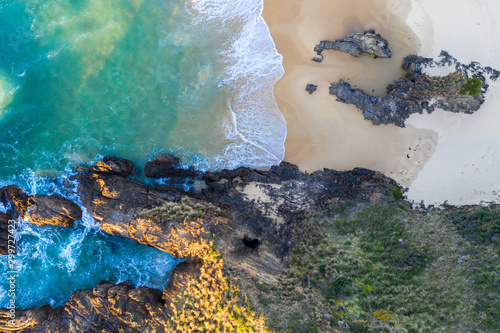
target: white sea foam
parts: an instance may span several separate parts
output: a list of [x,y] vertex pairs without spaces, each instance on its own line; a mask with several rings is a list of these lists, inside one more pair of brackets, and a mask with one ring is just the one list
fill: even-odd
[[277,164],[284,158],[284,143],[286,136],[286,121],[277,106],[273,93],[274,84],[283,76],[282,57],[277,51],[267,26],[262,16],[263,0],[198,0],[191,3],[187,8],[194,13],[193,24],[205,30],[214,31],[215,39],[220,41],[219,56],[223,68],[219,82],[227,87],[230,93],[229,110],[232,114],[224,120],[224,129],[227,139],[231,141],[222,154],[214,159],[217,167],[234,168],[242,165],[254,167],[259,167]]

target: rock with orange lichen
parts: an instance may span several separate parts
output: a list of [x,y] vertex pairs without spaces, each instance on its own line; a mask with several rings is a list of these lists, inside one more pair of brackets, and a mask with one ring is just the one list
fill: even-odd
[[0,202],[6,206],[11,207],[12,217],[15,218],[21,217],[26,219],[32,224],[43,225],[54,225],[71,228],[73,227],[75,221],[82,219],[82,212],[79,206],[70,200],[58,195],[34,195],[30,196],[17,186],[10,185],[0,189]]
[[54,333],[77,332],[99,333],[104,332],[166,332],[168,317],[161,291],[144,287],[135,288],[125,283],[115,284],[103,281],[91,290],[82,290],[74,292],[69,300],[65,305],[53,309],[48,305],[26,310],[16,310],[14,325],[8,324],[9,314],[7,310],[0,310],[0,332],[49,332]]
[[[53,309],[49,306],[15,312],[18,325],[12,332],[168,332],[201,329],[208,332],[234,331],[240,324],[264,330],[265,321],[242,304],[236,284],[226,279],[225,270],[238,271],[245,281],[256,279],[270,285],[278,285],[280,276],[288,263],[297,238],[297,228],[308,212],[323,208],[326,202],[334,199],[370,202],[379,194],[382,201],[386,187],[397,185],[394,181],[377,172],[364,169],[341,172],[326,169],[309,174],[302,172],[295,166],[285,162],[266,171],[243,168],[218,172],[197,173],[195,179],[205,186],[193,191],[180,190],[183,172],[171,171],[180,167],[175,158],[162,157],[154,163],[157,177],[162,178],[175,173],[171,186],[159,185],[150,187],[128,178],[127,173],[118,173],[99,164],[95,167],[82,169],[70,179],[78,184],[76,188],[70,186],[67,191],[75,191],[84,207],[98,221],[103,231],[163,250],[186,260],[175,269],[170,285],[163,291],[104,282],[89,291],[76,291],[66,305]],[[29,212],[29,205],[23,206],[23,192],[11,191],[3,196],[17,199],[20,212]],[[250,186],[258,189],[261,196],[256,199],[245,190]],[[8,312],[0,309],[0,327],[5,326]]]
[[78,205],[67,199],[57,195],[50,196],[40,195],[32,195],[30,199],[26,214],[26,217],[31,224],[37,224],[42,226],[47,225],[54,225],[72,228],[76,220],[80,220],[82,217],[82,211]]

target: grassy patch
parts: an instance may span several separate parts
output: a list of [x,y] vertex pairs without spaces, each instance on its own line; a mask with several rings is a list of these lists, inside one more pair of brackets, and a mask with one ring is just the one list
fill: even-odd
[[495,238],[498,234],[497,224],[500,213],[486,210],[450,213],[423,213],[399,208],[396,203],[381,202],[348,208],[342,205],[339,209],[331,208],[326,211],[317,211],[304,222],[302,228],[306,231],[296,245],[288,268],[281,278],[280,290],[284,301],[271,304],[266,301],[275,291],[259,287],[265,304],[256,308],[273,320],[269,322],[270,327],[279,332],[418,332],[499,331],[499,292],[500,288],[499,275],[500,264]]
[[476,78],[470,78],[465,80],[465,82],[462,86],[460,92],[461,95],[467,95],[476,96],[480,94],[482,86],[482,81]]
[[162,221],[171,221],[182,222],[187,219],[201,218],[208,214],[214,214],[217,216],[221,216],[226,214],[221,209],[209,203],[196,202],[188,197],[184,197],[178,202],[170,202],[158,207],[144,210],[139,213],[139,217],[146,218],[158,219]]
[[496,244],[498,247],[500,240],[500,211],[485,208],[474,211],[459,210],[450,212],[448,215],[449,220],[456,226],[460,234],[469,241],[486,244]]

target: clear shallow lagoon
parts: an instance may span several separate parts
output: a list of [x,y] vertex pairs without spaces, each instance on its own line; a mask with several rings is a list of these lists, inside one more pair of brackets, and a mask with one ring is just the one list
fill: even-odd
[[[106,154],[132,159],[140,168],[158,152],[173,152],[186,163],[205,169],[232,168],[243,165],[256,167],[277,164],[284,156],[285,123],[272,94],[273,85],[283,74],[282,62],[261,16],[262,4],[260,0],[217,1],[145,0],[46,0],[0,0],[0,185],[17,184],[32,194],[64,193],[58,179],[46,177],[64,177],[75,163],[92,163]],[[30,307],[46,303],[63,304],[74,290],[90,288],[101,280],[122,281],[162,288],[176,262],[170,255],[126,240],[102,234],[88,215],[73,231],[56,227],[37,227],[21,223],[19,260],[20,266],[18,307]],[[8,300],[0,287],[0,307]]]

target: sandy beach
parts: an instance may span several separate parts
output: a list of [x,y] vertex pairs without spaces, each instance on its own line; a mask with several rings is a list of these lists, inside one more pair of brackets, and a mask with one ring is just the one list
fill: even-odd
[[[356,107],[337,102],[335,97],[328,94],[329,83],[343,79],[360,88],[380,96],[385,95],[385,86],[401,76],[400,64],[405,55],[419,51],[420,41],[405,23],[411,8],[408,0],[396,8],[388,8],[385,0],[372,2],[368,7],[365,1],[305,1],[265,0],[263,15],[269,27],[277,48],[284,58],[285,76],[275,85],[275,96],[279,107],[286,119],[288,134],[285,144],[285,160],[298,165],[302,170],[312,171],[324,168],[347,170],[357,167],[364,167],[383,172],[406,186],[410,185],[434,150],[437,142],[437,133],[426,129],[417,129],[411,126],[403,129],[392,125],[375,126],[364,118]],[[371,56],[363,55],[358,58],[336,51],[325,51],[323,63],[316,63],[310,60],[315,56],[314,47],[322,39],[334,40],[350,33],[362,31],[373,27],[389,41],[394,56],[390,59],[375,59]],[[318,89],[312,96],[305,91],[306,83],[318,84]]]
[[[417,201],[423,200],[427,204],[441,203],[446,200],[451,204],[458,205],[477,204],[483,202],[500,203],[500,114],[499,110],[500,100],[500,81],[490,81],[486,101],[478,112],[472,115],[459,115],[437,110],[432,115],[412,116],[408,123],[418,128],[434,130],[440,137],[437,149],[413,183],[408,193],[408,198]],[[477,1],[461,0],[453,2],[453,14],[447,10],[449,2],[443,1],[415,0],[412,11],[407,22],[420,36],[427,36],[423,39],[421,55],[431,57],[437,56],[443,48],[463,63],[477,61],[484,65],[500,70],[500,24],[496,16],[500,11],[500,3],[493,1]]]
[[[485,66],[500,67],[497,54],[498,45],[488,48],[475,36],[486,28],[498,29],[493,20],[494,9],[472,1],[462,0],[453,5],[461,14],[452,17],[446,9],[450,2],[443,1],[341,1],[265,0],[263,14],[277,48],[284,58],[285,76],[275,85],[275,98],[287,122],[288,135],[285,144],[285,160],[298,165],[303,170],[312,171],[327,167],[342,170],[364,167],[382,172],[409,188],[408,199],[431,204],[446,201],[453,204],[472,204],[484,200],[500,199],[500,175],[494,166],[499,164],[500,155],[495,154],[499,135],[484,131],[485,123],[499,117],[493,108],[499,101],[492,96],[498,91],[493,83],[487,101],[479,112],[462,120],[460,129],[448,130],[458,122],[453,117],[463,117],[438,111],[426,116],[414,115],[404,128],[388,125],[375,126],[364,118],[356,107],[337,102],[334,96],[328,94],[329,82],[337,82],[341,79],[378,96],[385,95],[385,86],[401,76],[400,62],[408,53],[435,57],[443,48],[463,62],[479,61]],[[393,53],[392,59],[376,59],[365,54],[358,58],[333,50],[324,52],[324,61],[318,64],[310,60],[315,56],[314,47],[322,39],[334,40],[354,32],[360,32],[373,27],[386,38]],[[307,83],[318,85],[318,90],[311,96],[304,90]],[[471,17],[479,22],[471,22],[472,29],[462,23]],[[468,166],[472,174],[457,178]],[[478,150],[470,143],[478,142],[485,147]],[[487,174],[488,181],[475,180]],[[465,145],[463,136],[468,133],[469,137]],[[495,132],[495,124],[486,127]],[[479,170],[478,164],[489,169]],[[443,21],[443,15],[451,18]],[[460,41],[465,33],[465,42]],[[488,156],[496,156],[492,161]],[[487,13],[491,18],[485,20]]]

